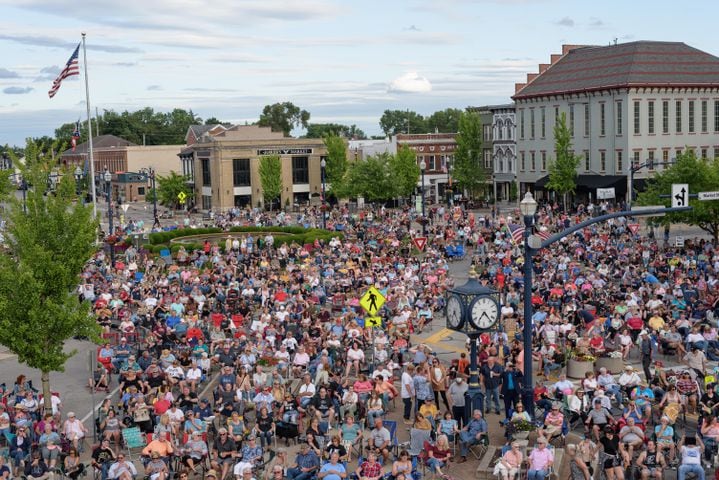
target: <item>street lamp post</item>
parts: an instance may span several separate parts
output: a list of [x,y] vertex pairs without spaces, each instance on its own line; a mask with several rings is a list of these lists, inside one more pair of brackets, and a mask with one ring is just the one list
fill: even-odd
[[520,210],[523,216],[525,226],[524,235],[524,260],[523,313],[524,317],[523,326],[524,354],[524,372],[523,389],[522,393],[524,406],[531,418],[534,418],[533,378],[532,337],[533,333],[532,316],[532,305],[531,301],[532,289],[532,250],[529,244],[529,239],[531,235],[531,230],[537,209],[537,203],[530,192],[526,192],[524,199],[520,203]]
[[81,193],[81,182],[83,174],[83,170],[77,165],[74,171],[74,176],[76,183],[76,192],[79,196]]
[[108,221],[109,219],[109,233],[110,241],[108,242],[110,245],[110,253],[111,265],[114,269],[115,264],[115,260],[114,243],[112,237],[114,233],[113,222],[113,217],[111,196],[112,186],[112,174],[106,169],[103,176],[106,185],[107,195]]
[[153,195],[153,229],[161,227],[157,211],[157,200],[156,181],[156,177],[154,169],[155,168],[149,167],[147,168],[139,169],[139,173],[145,174],[150,180],[151,187]]
[[446,160],[447,174],[447,183],[446,194],[445,192],[447,199],[447,207],[450,208],[451,206],[452,187],[451,183],[451,164],[450,160]]
[[425,194],[425,172],[427,165],[423,158],[420,163],[421,175],[421,190],[422,212],[422,222],[421,220],[423,236],[426,236],[426,217]]
[[[627,211],[631,211],[633,199],[633,188],[634,174],[643,168],[648,166],[651,170],[655,164],[655,160],[650,160],[646,162],[632,167],[630,162],[629,175],[628,194],[627,207]],[[672,158],[670,162],[663,162],[664,169],[669,165],[674,165],[676,158]]]
[[326,161],[323,157],[320,162],[321,170],[322,194],[322,203],[321,207],[322,219],[322,228],[326,230],[326,217],[327,213],[326,210],[326,182],[325,178],[326,168]]

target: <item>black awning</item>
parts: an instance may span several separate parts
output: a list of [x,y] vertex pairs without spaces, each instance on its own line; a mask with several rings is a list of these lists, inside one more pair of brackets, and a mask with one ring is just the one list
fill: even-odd
[[545,189],[546,185],[549,181],[549,175],[544,175],[546,176],[542,177],[536,181],[534,185],[535,189]]
[[622,183],[626,184],[626,176],[610,175],[578,175],[576,183],[577,187],[587,189],[605,188],[616,187]]

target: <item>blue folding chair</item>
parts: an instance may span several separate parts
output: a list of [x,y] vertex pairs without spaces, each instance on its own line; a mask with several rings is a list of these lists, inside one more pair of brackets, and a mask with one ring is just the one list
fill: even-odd
[[445,247],[445,252],[448,259],[452,260],[454,259],[456,255],[456,251],[454,247],[451,245],[449,245]]

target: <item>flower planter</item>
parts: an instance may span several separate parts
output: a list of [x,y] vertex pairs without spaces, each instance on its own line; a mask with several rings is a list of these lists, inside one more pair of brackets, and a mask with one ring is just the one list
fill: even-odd
[[599,357],[596,361],[595,365],[597,370],[601,368],[606,368],[608,372],[613,374],[617,374],[621,373],[624,367],[624,362],[621,357],[617,358],[607,357]]
[[567,367],[567,377],[575,379],[581,379],[585,378],[586,373],[594,370],[594,364],[591,362],[582,361],[578,361],[572,358],[568,360]]
[[530,432],[528,431],[517,431],[512,434],[512,437],[517,440],[527,440],[529,436]]

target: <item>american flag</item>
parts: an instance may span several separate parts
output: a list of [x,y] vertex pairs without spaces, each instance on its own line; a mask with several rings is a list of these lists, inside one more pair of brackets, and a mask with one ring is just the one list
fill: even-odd
[[538,229],[537,233],[539,237],[543,240],[547,240],[551,235],[551,234],[548,230]]
[[72,150],[74,152],[76,148],[77,142],[80,137],[80,120],[78,119],[75,126],[75,130],[73,131],[71,140]]
[[524,227],[516,224],[509,224],[508,227],[512,237],[513,241],[518,245],[522,243],[524,232]]
[[63,69],[58,76],[53,82],[52,86],[48,93],[49,97],[53,98],[59,89],[63,80],[68,77],[76,75],[79,75],[79,67],[78,58],[80,45],[79,43]]

